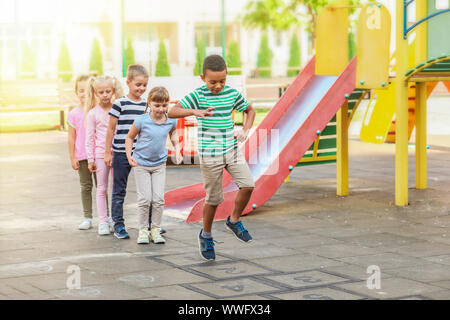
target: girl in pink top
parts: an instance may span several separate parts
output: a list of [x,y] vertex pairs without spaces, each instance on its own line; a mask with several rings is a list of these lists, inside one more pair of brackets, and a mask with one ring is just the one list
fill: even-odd
[[72,168],[78,172],[79,176],[81,191],[81,197],[84,216],[84,219],[78,228],[81,230],[86,230],[91,228],[92,224],[92,199],[93,177],[95,179],[95,174],[92,174],[88,168],[88,164],[85,145],[85,115],[84,111],[86,99],[87,80],[89,79],[89,75],[79,75],[75,82],[75,92],[80,102],[80,105],[72,109],[69,113],[67,118],[68,126],[68,149]]
[[108,222],[108,213],[107,194],[108,178],[111,167],[106,166],[104,161],[105,149],[105,142],[109,119],[109,112],[112,107],[113,98],[120,97],[123,95],[123,90],[119,81],[113,77],[107,76],[102,76],[97,78],[91,77],[88,81],[87,99],[85,111],[87,115],[86,120],[86,153],[90,172],[96,172],[97,178],[97,185],[96,200],[99,219],[98,232],[99,235],[107,235],[111,232]]

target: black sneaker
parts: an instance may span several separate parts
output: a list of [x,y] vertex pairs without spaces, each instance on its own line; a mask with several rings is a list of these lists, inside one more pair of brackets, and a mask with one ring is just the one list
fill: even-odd
[[251,236],[247,230],[243,225],[241,221],[235,222],[237,223],[232,223],[230,220],[230,215],[226,220],[225,224],[226,228],[233,232],[237,238],[238,239],[242,241],[247,243],[252,241],[252,237]]
[[202,237],[202,229],[199,234],[198,240],[200,253],[203,259],[207,260],[208,261],[215,260],[214,240],[212,238],[210,239]]

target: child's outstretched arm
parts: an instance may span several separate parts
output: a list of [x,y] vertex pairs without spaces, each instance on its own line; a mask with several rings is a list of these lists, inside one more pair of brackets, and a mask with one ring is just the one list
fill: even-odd
[[251,103],[250,102],[245,111],[243,111],[246,115],[242,130],[236,133],[236,139],[240,142],[244,141],[248,136],[249,132],[253,125],[256,113]]
[[183,162],[183,157],[181,153],[181,148],[180,146],[178,134],[176,128],[174,128],[169,132],[171,142],[175,149],[176,163],[177,164],[181,164],[182,160]]
[[79,168],[79,163],[75,156],[75,148],[76,132],[75,128],[69,125],[68,128],[68,148],[71,164],[71,165],[74,170],[78,170]]
[[106,136],[104,161],[106,165],[107,166],[111,167],[112,165],[112,153],[111,155],[112,142],[115,132],[118,121],[118,118],[115,117],[110,115],[109,120]]
[[139,132],[135,125],[133,124],[130,129],[125,140],[125,144],[126,154],[130,166],[135,167],[139,164],[137,162],[132,156],[132,151],[133,143],[135,138]]
[[194,116],[204,118],[208,116],[212,116],[213,115],[211,111],[215,109],[212,107],[205,110],[193,109],[184,109],[180,103],[178,103],[169,110],[168,114],[169,118],[181,118],[194,115]]

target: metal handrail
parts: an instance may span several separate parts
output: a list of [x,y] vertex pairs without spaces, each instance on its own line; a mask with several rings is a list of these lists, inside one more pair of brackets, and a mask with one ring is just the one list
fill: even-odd
[[410,31],[420,24],[438,15],[448,12],[450,12],[450,8],[444,10],[438,11],[416,22],[408,28],[407,27],[407,14],[408,16],[407,7],[415,0],[404,0],[404,19],[403,28],[404,26],[403,37],[405,39],[407,39],[407,36]]

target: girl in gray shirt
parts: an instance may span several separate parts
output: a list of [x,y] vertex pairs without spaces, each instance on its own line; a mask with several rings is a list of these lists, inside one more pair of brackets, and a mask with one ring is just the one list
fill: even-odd
[[[164,204],[164,195],[166,163],[168,155],[168,151],[166,147],[167,136],[170,135],[170,140],[175,148],[176,158],[176,163],[181,163],[182,159],[176,127],[177,120],[168,118],[167,113],[169,102],[169,92],[163,87],[154,87],[149,93],[145,112],[135,120],[129,131],[125,140],[125,146],[127,158],[129,163],[134,169],[136,183],[138,203],[138,213],[139,235],[137,241],[138,244],[148,244],[150,240],[156,243],[165,243],[165,239],[160,235],[162,216]],[[148,218],[150,205],[152,205],[152,213],[151,232],[148,231]],[[134,151],[132,149],[134,140],[137,135],[137,140]],[[146,112],[150,107],[150,113]]]

